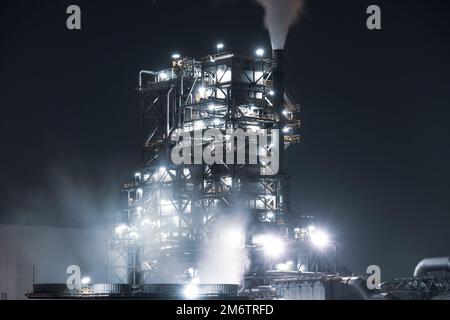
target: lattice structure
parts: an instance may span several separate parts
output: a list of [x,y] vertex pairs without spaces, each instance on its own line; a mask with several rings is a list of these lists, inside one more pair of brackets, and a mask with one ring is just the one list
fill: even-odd
[[[245,216],[245,235],[243,239],[244,250],[249,250],[252,262],[246,272],[256,272],[265,266],[257,257],[258,246],[254,241],[254,236],[265,231],[274,232],[287,239],[285,220],[290,211],[285,190],[287,179],[282,170],[272,173],[268,162],[260,161],[256,164],[173,164],[170,155],[176,143],[170,138],[175,134],[189,134],[213,128],[221,131],[224,144],[230,143],[231,130],[241,129],[247,133],[258,133],[265,129],[269,131],[267,143],[263,147],[263,152],[271,154],[277,138],[281,143],[280,153],[291,144],[300,141],[297,132],[301,122],[295,117],[300,108],[284,92],[277,92],[277,87],[273,83],[274,60],[244,57],[229,53],[206,56],[199,60],[188,58],[172,60],[172,68],[156,72],[140,71],[138,91],[142,98],[141,109],[143,137],[143,162],[133,181],[123,186],[129,200],[123,223],[117,226],[109,241],[109,282],[127,282],[131,284],[150,283],[172,283],[194,276],[203,247],[217,234],[217,226],[234,217]],[[203,150],[213,143],[211,139],[201,137],[192,141],[201,145]],[[282,94],[282,105],[277,106],[277,97]],[[239,152],[231,136],[235,155]],[[245,144],[246,149],[253,142],[248,139]],[[280,129],[277,137],[274,129]],[[245,160],[249,157],[247,150]]]

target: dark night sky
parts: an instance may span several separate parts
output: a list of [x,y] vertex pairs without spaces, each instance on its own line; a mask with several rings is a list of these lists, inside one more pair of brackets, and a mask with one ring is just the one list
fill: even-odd
[[[342,261],[355,272],[364,272],[367,264],[381,265],[383,279],[410,275],[417,261],[423,257],[450,254],[450,54],[450,2],[446,0],[347,1],[325,0],[308,0],[303,18],[291,29],[286,46],[287,73],[286,78],[287,88],[302,106],[302,143],[289,149],[288,170],[292,177],[291,195],[297,211],[319,216],[327,222],[343,246],[340,250]],[[263,10],[251,1],[157,0],[107,1],[2,0],[0,4],[0,143],[0,223],[26,223],[71,226],[100,226],[116,211],[119,186],[139,163],[138,97],[134,90],[139,69],[156,69],[168,66],[170,54],[175,51],[191,56],[201,56],[212,52],[217,41],[224,41],[228,50],[251,54],[257,46],[269,47],[269,37],[263,26]],[[379,4],[382,10],[382,31],[367,31],[365,10],[369,4]],[[74,2],[82,8],[82,31],[66,30],[66,7]]]

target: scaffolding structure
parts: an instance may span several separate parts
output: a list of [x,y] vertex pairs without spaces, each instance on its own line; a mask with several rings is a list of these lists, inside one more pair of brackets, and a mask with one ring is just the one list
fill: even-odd
[[[239,151],[234,143],[233,130],[241,129],[246,133],[268,132],[266,144],[257,146],[265,153],[271,154],[278,138],[280,155],[293,143],[299,142],[298,130],[301,122],[296,118],[299,108],[284,90],[274,83],[276,71],[281,62],[274,59],[246,57],[230,53],[220,53],[199,59],[185,58],[173,59],[171,67],[157,72],[143,70],[139,74],[139,85],[137,89],[141,97],[140,113],[143,136],[142,165],[134,176],[134,180],[124,185],[123,190],[127,194],[128,204],[121,222],[117,224],[108,241],[108,278],[110,283],[126,283],[137,286],[146,283],[170,283],[181,282],[194,277],[203,248],[217,236],[217,226],[234,217],[246,216],[242,247],[252,259],[245,273],[256,274],[271,268],[258,254],[260,248],[254,238],[263,232],[275,233],[283,239],[296,238],[293,231],[291,235],[285,221],[290,212],[287,194],[287,178],[280,163],[278,172],[271,172],[272,168],[267,161],[259,161],[255,164],[230,163],[194,164],[194,154],[190,154],[193,163],[174,164],[170,157],[178,141],[174,141],[174,136],[215,129],[221,131],[224,144],[230,146],[235,156]],[[192,141],[182,140],[186,146],[190,143],[214,150],[217,137],[213,139],[195,135]],[[243,145],[247,148],[253,143],[249,137]],[[245,159],[249,158],[249,149],[245,149]]]

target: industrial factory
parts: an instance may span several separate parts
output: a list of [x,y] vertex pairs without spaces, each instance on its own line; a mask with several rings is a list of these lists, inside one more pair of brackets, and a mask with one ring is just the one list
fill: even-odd
[[123,305],[136,302],[149,311],[153,302],[173,315],[209,316],[220,311],[245,315],[270,315],[281,318],[279,305],[293,305],[296,315],[300,309],[298,300],[450,300],[449,211],[450,172],[449,129],[450,74],[449,19],[440,12],[450,12],[449,4],[442,1],[357,1],[349,5],[330,0],[195,0],[137,0],[128,5],[101,1],[78,0],[69,4],[5,0],[0,11],[0,89],[2,150],[0,180],[0,300],[26,300],[29,305],[46,305],[36,300],[76,300],[93,304],[108,299],[128,316],[131,309]]
[[[445,273],[450,267],[450,258],[424,259],[417,267],[413,277],[370,287],[367,277],[353,276],[338,269],[337,246],[324,227],[311,216],[301,215],[291,208],[289,198],[289,177],[284,173],[283,159],[289,156],[289,145],[300,142],[300,106],[293,101],[284,87],[283,50],[274,50],[269,58],[261,48],[252,57],[221,51],[223,44],[217,44],[218,52],[201,58],[192,58],[174,54],[168,68],[157,71],[143,70],[139,72],[137,91],[141,98],[140,113],[142,133],[142,166],[135,172],[132,180],[123,186],[127,204],[107,239],[107,284],[91,284],[89,279],[84,279],[81,288],[70,289],[67,284],[35,284],[28,298],[212,299],[277,299],[300,300],[351,299],[424,299],[447,297],[449,286]],[[323,248],[332,249],[334,254],[331,260],[324,253]],[[443,278],[427,275],[436,271],[444,271]],[[216,161],[205,161],[205,155],[214,156]],[[173,163],[176,155],[185,160]]]

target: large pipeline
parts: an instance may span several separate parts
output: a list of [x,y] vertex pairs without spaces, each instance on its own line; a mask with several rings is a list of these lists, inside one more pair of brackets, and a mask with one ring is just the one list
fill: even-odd
[[382,294],[375,292],[377,291],[370,290],[368,289],[366,280],[360,277],[344,277],[346,278],[342,278],[342,283],[343,283],[353,288],[359,299],[364,300],[386,300],[391,299],[391,297],[387,295],[380,295]]
[[429,272],[436,271],[450,271],[450,257],[439,257],[435,258],[426,258],[420,261],[417,265],[414,272],[414,277],[420,277],[424,275]]

